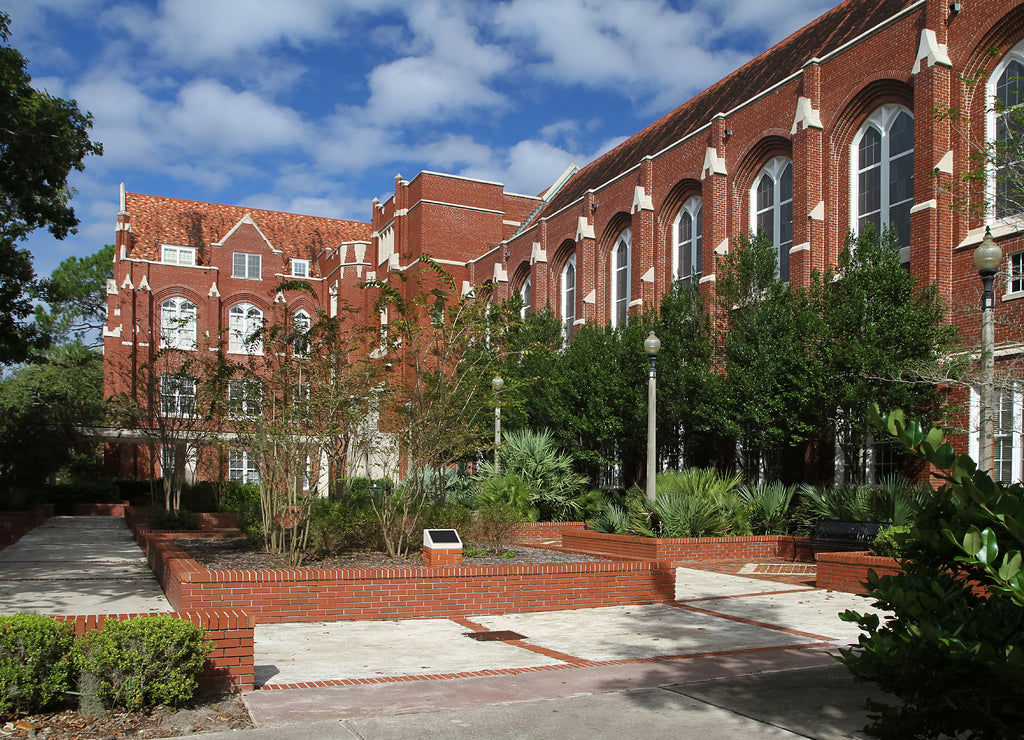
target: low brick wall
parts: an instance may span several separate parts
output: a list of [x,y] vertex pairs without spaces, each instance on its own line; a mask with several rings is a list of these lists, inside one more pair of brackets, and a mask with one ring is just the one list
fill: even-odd
[[587,522],[530,522],[522,525],[516,536],[517,543],[525,546],[559,544],[565,532],[575,532],[584,530]]
[[[241,610],[219,609],[215,611],[186,611],[170,614],[174,617],[187,620],[207,630],[207,639],[213,644],[213,650],[207,658],[203,672],[199,677],[200,686],[237,691],[251,691],[254,687],[254,633],[255,619]],[[118,614],[56,617],[56,619],[73,624],[76,636],[99,629],[110,619],[122,620],[142,616],[153,616],[157,614]]]
[[[706,561],[752,558],[794,558],[794,541],[805,539],[788,536],[717,537],[695,538],[652,538],[629,535],[608,534],[584,530],[562,532],[562,545],[564,549],[627,560],[645,560]],[[810,553],[796,550],[796,558],[810,560]]]
[[32,511],[0,511],[0,550],[12,544],[34,528],[41,525],[45,520],[53,515],[54,508],[52,504],[45,504]]
[[125,510],[129,505],[129,501],[123,501],[120,503],[75,503],[73,509],[74,516],[110,516],[123,517],[125,514]]
[[148,560],[172,606],[178,610],[238,609],[254,616],[261,623],[273,622],[369,619],[427,618],[568,609],[665,602],[674,600],[674,571],[663,562],[605,562],[483,566],[340,569],[280,569],[249,571],[208,571],[174,543],[171,534],[150,534]]
[[866,552],[838,552],[817,554],[816,587],[859,594],[866,594],[863,584],[867,577],[868,568],[874,570],[877,575],[895,575],[901,572],[899,562],[893,558],[871,556]]

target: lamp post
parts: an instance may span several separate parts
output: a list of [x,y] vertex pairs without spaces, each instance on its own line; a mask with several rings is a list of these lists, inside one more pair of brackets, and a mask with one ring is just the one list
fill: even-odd
[[504,384],[503,379],[499,376],[495,376],[491,382],[492,388],[495,392],[496,396],[494,436],[495,445],[494,460],[494,471],[496,476],[500,474],[500,465],[499,452],[501,440],[500,400],[500,394]]
[[662,344],[652,330],[644,343],[644,348],[649,360],[648,385],[648,414],[647,447],[646,498],[653,503],[656,496],[656,379],[656,358]]
[[1002,251],[991,236],[990,227],[986,227],[985,237],[975,250],[973,256],[973,262],[983,282],[980,356],[981,366],[980,414],[979,437],[979,469],[983,471],[991,471],[994,463],[993,451],[995,428],[994,389],[994,350],[995,346],[994,329],[994,280],[1002,260]]

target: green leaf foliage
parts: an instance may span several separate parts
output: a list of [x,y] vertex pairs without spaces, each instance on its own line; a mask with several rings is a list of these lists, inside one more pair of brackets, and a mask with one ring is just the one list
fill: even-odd
[[99,698],[106,706],[134,710],[157,705],[177,706],[191,699],[197,686],[197,678],[212,647],[206,642],[204,630],[188,621],[165,615],[134,618],[122,621],[108,619],[101,629],[87,634],[76,645],[75,661],[81,672],[90,676]]
[[47,709],[62,699],[69,686],[71,671],[71,650],[74,634],[70,625],[50,618],[34,614],[16,614],[9,616],[0,616],[0,715],[35,713]]

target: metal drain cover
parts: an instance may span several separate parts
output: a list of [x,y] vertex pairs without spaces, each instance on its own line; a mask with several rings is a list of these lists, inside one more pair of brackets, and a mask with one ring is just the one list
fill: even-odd
[[508,630],[502,631],[495,631],[473,632],[463,633],[467,636],[478,641],[505,641],[526,639],[525,636]]

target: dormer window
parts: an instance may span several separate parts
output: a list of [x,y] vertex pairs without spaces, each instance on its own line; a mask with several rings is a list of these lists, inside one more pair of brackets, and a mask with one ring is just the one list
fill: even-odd
[[308,278],[310,274],[309,265],[309,260],[303,259],[293,259],[291,261],[291,275],[297,277]]
[[196,262],[196,249],[191,247],[187,247],[168,245],[162,245],[161,262],[168,264],[187,266],[195,266]]
[[233,252],[232,273],[232,277],[253,280],[261,280],[261,255],[256,254]]

